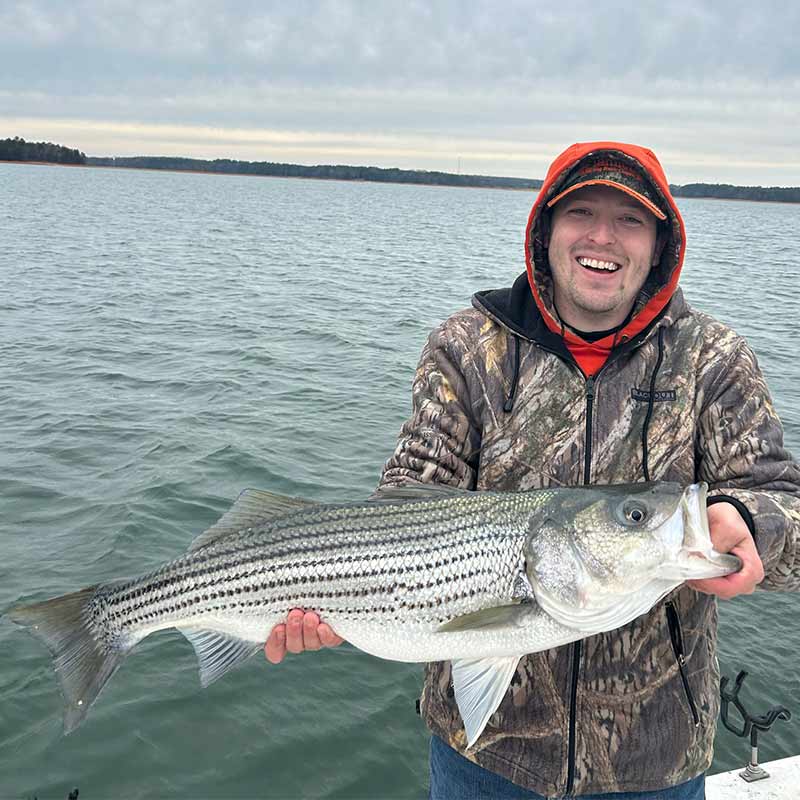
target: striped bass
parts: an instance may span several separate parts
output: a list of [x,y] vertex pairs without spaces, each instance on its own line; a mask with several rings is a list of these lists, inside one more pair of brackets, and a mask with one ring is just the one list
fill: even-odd
[[722,576],[740,568],[739,558],[713,551],[705,510],[706,485],[645,484],[548,489],[509,493],[477,492],[418,486],[384,490],[365,502],[324,504],[246,489],[220,520],[194,541],[187,554],[141,577],[107,583],[7,612],[9,619],[26,627],[50,649],[65,702],[64,732],[74,730],[134,645],[153,632],[174,626],[191,641],[198,657],[201,682],[205,687],[262,649],[270,631],[295,606],[314,611],[341,636],[360,649],[380,658],[410,662],[452,660],[455,695],[471,747],[504,696],[520,657],[622,626],[645,612],[684,580]]

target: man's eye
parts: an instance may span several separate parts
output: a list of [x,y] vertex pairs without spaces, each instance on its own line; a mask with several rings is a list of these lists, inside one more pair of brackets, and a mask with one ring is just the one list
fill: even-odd
[[585,208],[576,207],[569,209],[569,214],[577,215],[581,216],[590,214],[590,211]]
[[643,224],[643,222],[640,218],[633,216],[627,215],[622,218],[625,223],[639,225]]

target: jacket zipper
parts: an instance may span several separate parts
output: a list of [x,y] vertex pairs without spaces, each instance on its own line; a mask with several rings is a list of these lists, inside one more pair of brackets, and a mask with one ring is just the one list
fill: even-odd
[[[582,644],[580,640],[572,644],[572,668],[569,707],[568,769],[565,794],[570,795],[574,786],[575,772],[576,728],[576,716],[577,694],[582,653]],[[583,481],[585,485],[589,485],[591,474],[593,408],[595,396],[595,376],[587,376],[585,390],[586,404],[586,430],[584,472]]]
[[679,616],[672,600],[665,602],[665,607],[672,646],[676,659],[685,694],[691,711],[694,726],[699,727],[700,719],[696,704],[687,677],[685,668],[686,664],[683,639]]
[[583,481],[584,485],[590,484],[591,467],[592,445],[593,413],[593,409],[595,394],[595,376],[588,376],[586,379],[585,391],[586,403],[586,441],[584,467],[584,477]]
[[569,717],[568,760],[568,768],[565,795],[570,796],[573,788],[575,776],[576,725],[576,711],[578,680],[582,651],[581,640],[572,644],[572,682],[570,690]]

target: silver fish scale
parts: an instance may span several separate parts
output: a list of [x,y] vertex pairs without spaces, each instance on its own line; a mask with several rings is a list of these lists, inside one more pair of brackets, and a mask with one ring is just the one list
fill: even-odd
[[435,626],[462,614],[508,602],[513,594],[515,580],[524,566],[522,550],[532,512],[552,497],[551,491],[526,494],[460,494],[442,499],[312,506],[219,539],[139,579],[98,589],[90,605],[91,623],[110,647],[121,639],[136,638],[158,628],[196,624],[207,618],[238,620],[239,627],[256,618],[270,627],[294,606],[314,610],[333,623],[337,620],[391,621],[411,626]]

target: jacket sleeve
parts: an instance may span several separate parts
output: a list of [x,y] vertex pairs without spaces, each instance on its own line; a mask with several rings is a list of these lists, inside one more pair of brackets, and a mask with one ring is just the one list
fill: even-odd
[[698,479],[708,482],[712,494],[723,494],[738,500],[750,513],[755,542],[765,568],[765,580],[759,585],[761,589],[800,590],[800,468],[784,446],[782,425],[774,409],[768,389],[753,352],[742,339],[738,339],[730,357],[718,366],[717,373],[704,397],[698,421],[697,455]]
[[468,387],[463,372],[463,359],[458,346],[445,323],[432,332],[423,350],[412,385],[412,415],[402,426],[394,453],[385,464],[379,487],[420,482],[442,484],[468,489],[475,489],[478,455],[482,435],[471,417]]

